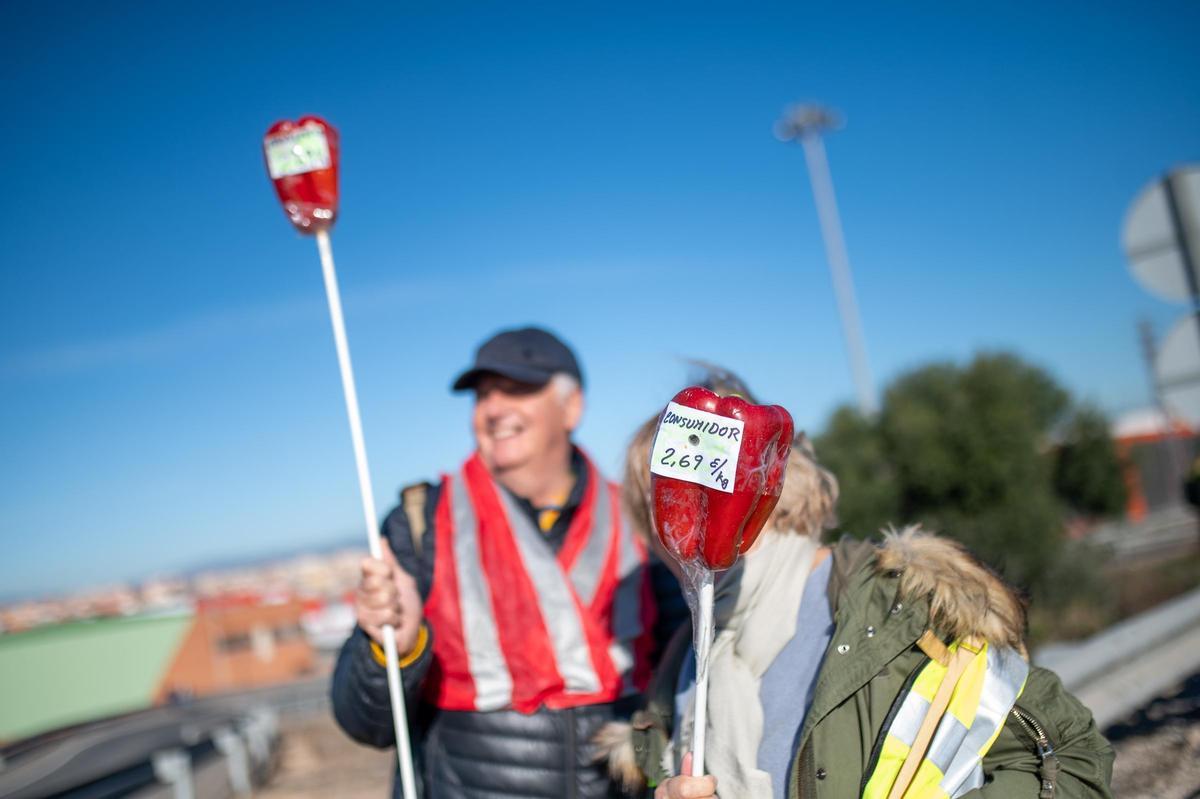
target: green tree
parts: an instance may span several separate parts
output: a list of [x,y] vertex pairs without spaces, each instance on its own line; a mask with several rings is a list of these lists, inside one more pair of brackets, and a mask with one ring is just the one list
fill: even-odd
[[1098,410],[1088,405],[1077,409],[1065,427],[1054,465],[1054,479],[1056,491],[1073,511],[1086,516],[1112,516],[1121,512],[1127,500],[1127,489],[1122,477],[1120,460],[1109,432],[1108,419]]
[[878,426],[850,407],[844,406],[835,412],[823,434],[815,444],[820,460],[837,477],[841,500],[838,504],[838,527],[858,537],[871,537],[887,522],[898,518],[900,496],[894,470],[888,458]]
[[[1101,445],[1108,433],[1102,417],[1087,409],[1072,412],[1070,397],[1046,372],[1010,354],[981,354],[964,368],[945,362],[922,367],[897,379],[886,391],[881,413],[871,421],[846,408],[838,409],[816,444],[818,454],[838,478],[841,486],[839,513],[842,528],[855,534],[872,534],[882,526],[917,523],[959,539],[1018,584],[1037,589],[1046,583],[1062,546],[1065,507],[1115,511],[1123,501],[1122,495],[1110,496],[1116,461]],[[1052,446],[1052,432],[1064,428],[1072,432],[1070,453],[1062,455]]]

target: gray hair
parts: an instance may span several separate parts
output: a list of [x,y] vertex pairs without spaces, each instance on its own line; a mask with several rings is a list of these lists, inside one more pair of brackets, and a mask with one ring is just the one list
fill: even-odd
[[549,383],[554,389],[557,397],[564,402],[570,397],[572,393],[581,389],[580,383],[576,378],[569,374],[564,372],[556,372],[551,377]]

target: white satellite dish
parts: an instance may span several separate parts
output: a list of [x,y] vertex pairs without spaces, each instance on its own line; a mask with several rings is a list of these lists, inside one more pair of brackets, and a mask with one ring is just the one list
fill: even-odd
[[1194,427],[1200,426],[1200,325],[1194,315],[1189,314],[1175,324],[1161,345],[1155,358],[1154,370],[1163,401],[1171,415],[1184,420]]
[[1200,172],[1200,166],[1188,166],[1173,170],[1166,178],[1157,179],[1145,187],[1137,196],[1127,212],[1122,229],[1122,246],[1129,260],[1132,273],[1145,289],[1169,301],[1187,302],[1200,295]]

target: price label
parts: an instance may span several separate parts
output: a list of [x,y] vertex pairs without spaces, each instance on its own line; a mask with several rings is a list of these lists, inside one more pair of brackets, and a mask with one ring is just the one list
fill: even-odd
[[656,435],[651,457],[651,471],[655,474],[700,484],[732,494],[744,425],[742,421],[670,402],[665,410]]
[[324,131],[317,127],[310,127],[268,138],[265,143],[265,150],[271,180],[329,168],[331,161],[328,143]]

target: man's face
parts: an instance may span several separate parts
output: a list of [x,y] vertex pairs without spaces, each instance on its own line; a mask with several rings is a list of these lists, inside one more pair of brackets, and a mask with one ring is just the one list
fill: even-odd
[[564,398],[552,381],[540,386],[520,382],[495,374],[484,374],[475,386],[476,399],[473,415],[473,427],[479,451],[486,465],[495,473],[535,463],[549,454],[567,450],[571,433],[578,424],[582,413],[582,394],[577,388]]

